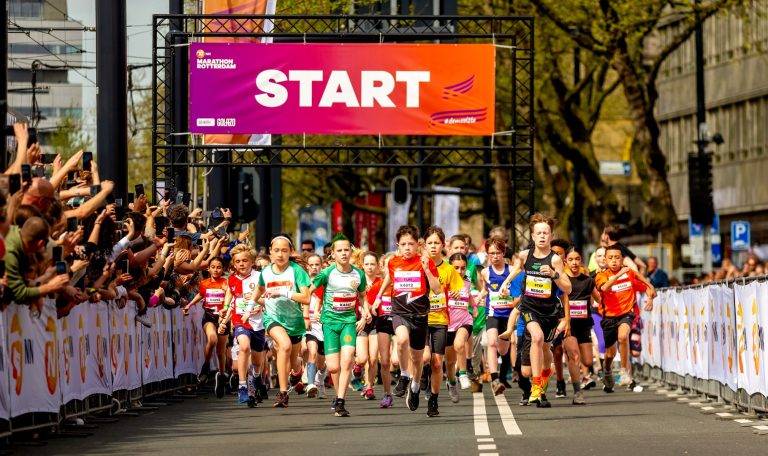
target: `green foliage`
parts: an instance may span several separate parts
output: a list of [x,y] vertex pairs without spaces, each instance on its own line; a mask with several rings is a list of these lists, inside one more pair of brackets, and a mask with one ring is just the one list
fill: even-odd
[[93,139],[84,130],[82,124],[82,119],[70,116],[62,117],[57,125],[55,130],[51,135],[48,143],[53,152],[58,153],[65,159],[80,150],[87,150],[91,148],[93,144]]

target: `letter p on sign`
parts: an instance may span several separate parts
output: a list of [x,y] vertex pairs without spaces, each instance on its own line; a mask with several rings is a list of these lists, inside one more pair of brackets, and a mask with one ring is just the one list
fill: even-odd
[[733,221],[731,224],[731,247],[733,251],[740,251],[749,250],[751,243],[751,227],[749,222],[745,221]]

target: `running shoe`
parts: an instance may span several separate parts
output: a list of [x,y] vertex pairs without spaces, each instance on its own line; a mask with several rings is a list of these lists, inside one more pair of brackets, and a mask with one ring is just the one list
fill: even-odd
[[429,399],[428,401],[427,416],[430,417],[434,417],[439,415],[438,404],[438,398],[436,395],[432,395]]
[[541,397],[540,401],[537,403],[537,407],[540,408],[551,408],[551,404],[548,400],[546,396],[546,394],[542,394]]
[[607,372],[609,373],[606,373],[603,379],[604,386],[603,387],[603,391],[607,393],[612,393],[614,392],[615,380],[612,374],[613,373]]
[[345,400],[343,399],[336,399],[334,409],[334,416],[339,417],[347,417],[351,414],[345,409]]
[[410,377],[400,376],[397,384],[394,389],[394,396],[401,397],[405,396],[410,387]]
[[300,382],[301,382],[302,373],[301,371],[297,373],[291,371],[289,375],[289,383],[291,387],[293,387],[299,383]]
[[633,392],[637,386],[637,384],[633,379],[632,382],[626,387],[626,391],[631,392]]
[[239,387],[238,392],[238,401],[240,404],[244,404],[248,402],[248,392],[247,387],[243,385]]
[[452,403],[458,403],[459,401],[459,395],[458,388],[457,384],[451,384],[450,382],[446,382],[449,395],[450,399]]
[[565,398],[567,395],[565,381],[563,380],[557,380],[556,398]]
[[306,394],[308,398],[313,398],[317,397],[318,393],[318,388],[312,383],[311,383],[307,386],[307,390]]
[[257,389],[257,400],[260,404],[263,400],[268,399],[268,389],[266,385],[262,383]]
[[584,395],[584,393],[581,389],[574,394],[574,397],[571,404],[575,405],[585,405],[586,403]]
[[393,398],[391,394],[386,394],[386,392],[384,396],[381,400],[379,406],[381,408],[391,408],[393,404]]
[[239,380],[238,376],[234,373],[231,373],[228,379],[229,388],[231,392],[234,392],[238,390]]
[[520,406],[528,406],[529,404],[529,399],[530,395],[523,394],[519,403]]
[[211,372],[209,363],[204,363],[198,376],[198,383],[203,384],[207,383],[210,372]]
[[367,400],[375,400],[375,393],[374,388],[369,386],[364,389],[364,398]]
[[363,389],[364,385],[363,381],[359,378],[353,378],[350,383],[354,391],[360,391]]
[[413,393],[412,389],[408,384],[406,396],[406,400],[409,410],[414,411],[418,410],[419,404],[419,393]]
[[320,399],[325,399],[326,397],[326,388],[324,384],[325,383],[320,383],[318,387],[318,393],[317,397]]
[[287,391],[281,391],[277,393],[274,404],[273,405],[274,408],[287,408],[288,406],[289,399],[289,395]]
[[538,404],[541,400],[543,393],[542,387],[540,385],[536,385],[534,384],[531,389],[531,393],[529,397],[528,403],[531,404],[533,403]]
[[298,395],[302,395],[304,394],[306,389],[304,383],[300,381],[299,382],[295,384],[292,388]]
[[497,396],[503,394],[506,388],[499,380],[493,380],[492,383],[492,388],[493,394]]
[[226,380],[224,376],[221,372],[216,372],[215,377],[215,384],[214,388],[215,396],[220,399],[224,397],[225,393],[225,386]]
[[362,378],[363,372],[363,366],[355,363],[352,370],[353,376],[354,378],[358,379]]
[[460,386],[462,390],[465,390],[470,388],[470,380],[468,375],[467,374],[463,374],[458,377]]
[[622,387],[626,387],[630,385],[633,381],[631,374],[628,373],[627,370],[622,368],[620,371],[620,379],[618,385],[618,386]]
[[581,389],[585,390],[589,390],[597,385],[596,381],[594,376],[589,375],[585,375],[581,382]]

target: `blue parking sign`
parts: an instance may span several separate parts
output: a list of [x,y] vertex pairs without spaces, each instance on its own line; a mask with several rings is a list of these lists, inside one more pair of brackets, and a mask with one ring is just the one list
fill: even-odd
[[751,243],[751,227],[749,222],[745,221],[733,221],[731,224],[731,248],[735,251],[742,251],[749,250]]

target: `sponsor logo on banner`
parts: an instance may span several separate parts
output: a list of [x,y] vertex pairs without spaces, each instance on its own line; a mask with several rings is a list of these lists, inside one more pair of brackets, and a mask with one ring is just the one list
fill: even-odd
[[[191,43],[190,82],[189,112],[193,133],[222,134],[282,133],[288,134],[491,135],[495,126],[495,48],[490,44],[333,44]],[[210,87],[220,88],[211,92]]]

